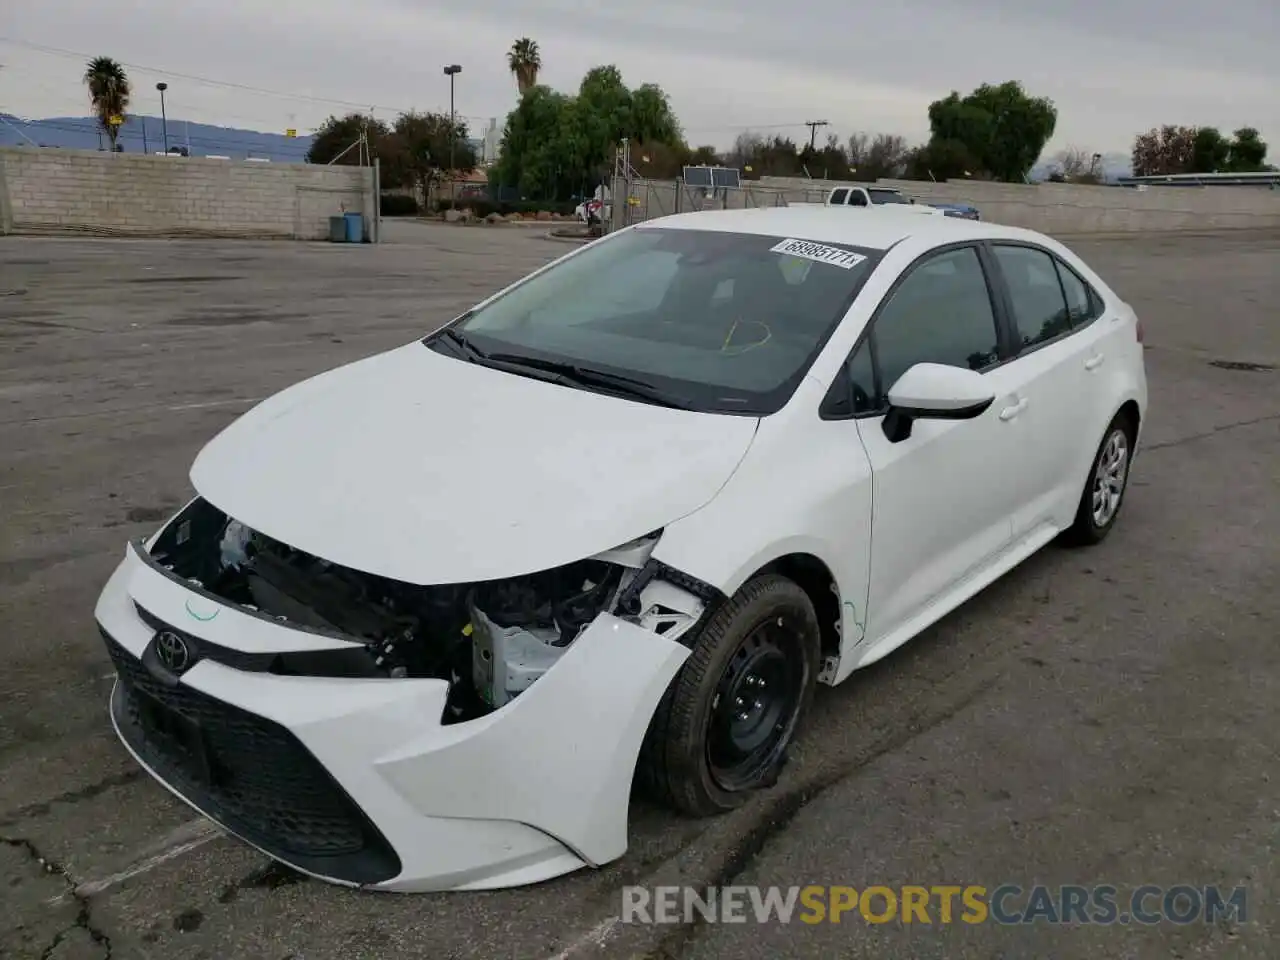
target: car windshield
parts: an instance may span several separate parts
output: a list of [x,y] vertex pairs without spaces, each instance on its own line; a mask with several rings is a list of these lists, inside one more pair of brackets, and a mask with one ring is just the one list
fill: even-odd
[[568,385],[708,412],[768,415],[787,402],[883,252],[846,244],[822,244],[792,238],[705,230],[637,227],[597,243],[530,278],[425,341],[435,349],[517,372],[556,377]]
[[895,191],[871,189],[867,192],[869,192],[872,204],[909,204],[910,202],[906,197]]

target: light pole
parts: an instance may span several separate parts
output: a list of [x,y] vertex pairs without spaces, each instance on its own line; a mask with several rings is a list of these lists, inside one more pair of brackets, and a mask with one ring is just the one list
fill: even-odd
[[168,155],[167,123],[167,119],[165,107],[165,99],[164,94],[168,85],[164,82],[157,82],[156,87],[160,94],[162,111],[162,125],[164,145],[164,154]]
[[451,208],[456,206],[456,181],[455,156],[456,124],[454,102],[455,77],[463,68],[457,64],[452,64],[444,67],[442,72],[450,78],[450,162],[451,200]]

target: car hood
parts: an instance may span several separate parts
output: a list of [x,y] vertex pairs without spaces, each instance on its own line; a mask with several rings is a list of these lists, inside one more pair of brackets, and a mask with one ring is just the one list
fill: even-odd
[[641,537],[702,507],[722,488],[750,447],[758,419],[682,411],[588,392],[498,371],[439,354],[417,342],[308,379],[258,404],[209,442],[194,461],[190,478],[199,495],[242,523],[299,550],[358,570],[416,584],[464,582],[520,575],[573,562]]

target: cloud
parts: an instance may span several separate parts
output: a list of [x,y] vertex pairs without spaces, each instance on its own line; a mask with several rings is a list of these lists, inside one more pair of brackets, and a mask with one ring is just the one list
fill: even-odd
[[[1273,0],[1234,0],[1230,17],[1213,18],[1187,0],[1111,0],[1098,11],[1039,0],[905,0],[886,6],[819,0],[788,8],[759,0],[705,0],[694,7],[660,0],[639,7],[562,0],[476,0],[470,5],[426,7],[420,0],[286,0],[180,4],[148,0],[8,0],[0,17],[0,34],[83,54],[106,54],[135,65],[136,111],[158,111],[154,81],[168,78],[171,113],[194,120],[273,129],[313,127],[350,103],[379,108],[389,118],[401,108],[448,110],[449,86],[442,65],[457,61],[456,110],[476,124],[504,117],[516,100],[504,53],[518,35],[534,37],[542,49],[545,83],[568,91],[593,64],[617,63],[629,83],[657,82],[667,90],[691,141],[727,146],[744,128],[804,137],[806,120],[828,120],[842,138],[855,131],[900,133],[915,141],[927,137],[927,104],[952,90],[1016,78],[1060,107],[1055,146],[1070,144],[1091,150],[1127,150],[1135,133],[1164,122],[1257,127],[1280,148],[1280,109],[1272,94],[1280,78],[1280,10]],[[36,116],[85,112],[80,60],[0,42],[0,109]],[[286,97],[170,77],[175,72],[293,94]]]

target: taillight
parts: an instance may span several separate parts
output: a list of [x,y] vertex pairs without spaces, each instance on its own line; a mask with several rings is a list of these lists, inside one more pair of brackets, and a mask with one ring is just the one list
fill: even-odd
[[1144,342],[1144,329],[1140,318],[1135,318],[1135,329],[1137,342],[1141,344]]

